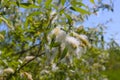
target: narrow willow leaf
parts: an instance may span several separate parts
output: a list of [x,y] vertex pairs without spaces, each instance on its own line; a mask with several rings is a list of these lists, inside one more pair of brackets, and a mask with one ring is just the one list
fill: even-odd
[[72,6],[71,5],[70,9],[76,11],[76,9]]
[[18,0],[16,2],[16,3],[19,8],[20,4]]
[[74,6],[69,8],[75,11],[79,12],[83,15],[86,14],[90,14],[90,12],[84,9],[77,7]]
[[39,5],[42,1],[43,0],[37,0],[37,1]]
[[71,1],[71,3],[74,7],[75,6],[77,5],[82,6],[87,8],[87,6],[81,2]]
[[24,8],[39,8],[39,6],[34,5],[36,4],[26,3],[20,3],[20,6]]
[[72,19],[71,16],[65,13],[64,13],[67,19],[68,19],[68,23],[71,24],[72,23]]
[[0,20],[1,20],[6,24],[8,28],[13,29],[14,29],[12,25],[11,25],[9,20],[2,16],[0,16]]
[[30,14],[28,15],[30,16],[27,16],[24,26],[27,27],[28,27],[29,19],[30,21],[32,17],[38,15],[42,14],[42,12],[34,12]]
[[25,22],[24,25],[26,27],[28,27],[28,22],[29,18],[27,17]]
[[17,1],[18,2],[10,2],[10,4],[14,5],[19,7],[20,5],[21,4]]
[[1,25],[2,21],[0,18],[0,23]]
[[32,13],[28,16],[30,17],[42,14],[42,12],[37,11]]
[[52,1],[53,0],[46,0],[45,4],[46,8],[48,8],[50,4]]
[[64,48],[62,55],[60,56],[60,60],[64,58],[67,54],[68,50],[68,48]]
[[90,0],[91,3],[95,4],[94,0]]
[[23,3],[15,2],[11,2],[9,3],[19,7],[26,8],[40,8],[40,7],[34,4],[30,3]]
[[20,3],[20,5],[28,6],[32,5],[32,3]]
[[51,7],[52,7],[57,10],[58,10],[58,6],[56,6],[52,4],[51,3]]
[[66,1],[67,0],[61,0],[62,5],[64,6],[64,5]]
[[53,47],[57,47],[61,44],[58,42],[54,42],[52,46]]
[[0,41],[2,39],[3,41],[4,37],[1,33],[0,36]]

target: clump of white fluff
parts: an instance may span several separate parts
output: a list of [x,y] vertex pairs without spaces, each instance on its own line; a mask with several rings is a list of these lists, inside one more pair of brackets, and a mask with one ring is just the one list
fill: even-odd
[[[81,55],[83,55],[81,54],[85,52],[84,48],[88,46],[89,48],[90,44],[89,43],[86,35],[80,35],[74,32],[72,32],[73,35],[72,36],[70,35],[71,33],[67,34],[66,32],[61,29],[63,27],[59,26],[55,28],[50,32],[49,36],[48,34],[49,42],[50,45],[52,40],[50,39],[54,38],[55,42],[59,42],[60,43],[61,51],[61,52],[66,48],[68,48],[67,58],[68,56],[71,60],[72,57],[70,56],[74,55],[78,58],[80,58]],[[52,48],[53,49],[47,48],[51,50],[47,50],[47,53],[51,53],[51,51],[53,55],[51,55],[52,58],[56,57],[55,56],[59,51],[58,52],[58,47],[54,47]]]
[[[75,55],[78,59],[81,57],[82,53],[85,53],[85,49],[81,46],[81,41],[80,40],[76,38],[71,36],[67,36],[65,40],[65,45],[66,43],[65,47],[66,47],[70,50],[68,51],[70,55]],[[72,53],[73,54],[71,54],[71,53]]]
[[74,32],[72,32],[73,36],[80,40],[82,45],[85,46],[91,47],[91,46],[87,38],[87,36],[82,34],[80,35]]
[[60,29],[62,28],[59,26],[53,29],[48,37],[49,41],[53,35],[54,36],[55,36],[56,39],[54,39],[58,42],[60,42],[64,41],[65,37],[66,39],[66,32]]
[[77,48],[80,44],[80,43],[76,38],[69,36],[68,36],[65,38],[66,46],[69,45],[67,46],[72,46],[73,48]]
[[5,70],[4,68],[4,73],[14,73],[14,70],[11,68],[6,68]]

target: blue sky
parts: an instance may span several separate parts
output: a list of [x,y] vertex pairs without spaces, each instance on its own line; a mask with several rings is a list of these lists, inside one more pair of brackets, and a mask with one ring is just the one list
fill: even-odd
[[99,23],[104,24],[107,20],[112,19],[112,21],[106,24],[107,28],[105,32],[106,32],[105,37],[105,39],[108,43],[110,39],[110,38],[114,38],[116,42],[120,44],[120,0],[113,0],[114,6],[114,12],[111,12],[107,10],[102,11],[102,10],[99,11],[97,16],[95,15],[91,15],[88,20],[87,19],[84,25],[87,27],[91,26],[95,26]]

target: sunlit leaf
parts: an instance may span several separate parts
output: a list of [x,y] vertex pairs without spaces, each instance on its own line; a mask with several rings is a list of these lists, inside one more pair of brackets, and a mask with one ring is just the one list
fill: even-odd
[[0,41],[2,39],[3,41],[4,37],[1,33],[0,36]]
[[38,15],[42,14],[42,12],[37,11],[39,12],[34,12],[28,15],[27,17],[24,25],[26,26],[24,27],[28,27],[29,21],[32,20],[32,17]]
[[39,6],[34,5],[36,4],[26,3],[20,3],[20,6],[24,8],[39,8]]
[[90,0],[91,3],[95,4],[94,0]]
[[84,9],[77,7],[74,6],[69,8],[75,11],[79,12],[83,15],[86,14],[90,14],[90,12]]
[[52,4],[51,3],[51,7],[52,7],[57,10],[58,10],[58,6],[56,6]]
[[55,42],[55,39],[53,38],[51,44],[50,45],[51,49],[53,47],[57,47],[61,44],[59,42]]
[[67,0],[61,0],[62,5],[64,5],[66,1]]
[[16,3],[18,7],[20,6],[20,2],[17,0]]
[[42,12],[36,11],[37,12],[33,12],[27,17],[30,17],[42,14]]
[[72,23],[72,19],[71,16],[65,13],[64,13],[67,19],[68,19],[68,23],[71,24]]
[[52,1],[53,0],[46,0],[45,5],[47,9],[50,5]]
[[64,48],[62,55],[61,54],[60,59],[62,59],[67,55],[68,49],[69,48]]
[[73,1],[71,1],[71,4],[74,6],[78,6],[76,5],[82,6],[87,8],[87,6],[81,2]]
[[43,0],[37,0],[38,2],[39,5],[42,1]]
[[9,27],[7,28],[14,29],[12,25],[11,25],[9,20],[2,16],[0,16],[0,20],[1,20]]

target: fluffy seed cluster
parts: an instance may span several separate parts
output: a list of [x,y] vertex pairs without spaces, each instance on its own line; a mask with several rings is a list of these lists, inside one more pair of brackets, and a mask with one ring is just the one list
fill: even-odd
[[14,73],[14,70],[11,68],[6,68],[5,70],[4,68],[4,73]]
[[[66,33],[63,29],[62,31],[62,27],[58,26],[59,27],[54,28],[48,36],[48,38],[49,44],[47,45],[51,44],[52,41],[51,38],[54,38],[54,42],[59,42],[61,47],[61,53],[66,47],[68,50],[68,56],[74,55],[78,58],[81,58],[79,57],[83,54],[81,53],[85,53],[86,47],[90,47],[90,43],[88,41],[87,36],[83,35],[79,35],[79,34],[74,32]],[[45,46],[50,50],[45,50],[48,52],[46,53],[50,53],[50,51],[54,54],[54,53],[58,53],[57,47],[55,47],[51,49],[48,47],[50,46]],[[52,49],[53,51],[54,52],[51,51]],[[72,33],[72,37],[71,35]]]

